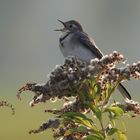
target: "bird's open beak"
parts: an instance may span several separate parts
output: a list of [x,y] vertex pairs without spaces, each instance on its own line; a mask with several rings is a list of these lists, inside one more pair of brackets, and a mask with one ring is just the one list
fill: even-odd
[[65,23],[63,21],[59,20],[58,20],[62,25],[63,23],[64,28],[60,29],[56,29],[53,31],[64,31],[65,29]]

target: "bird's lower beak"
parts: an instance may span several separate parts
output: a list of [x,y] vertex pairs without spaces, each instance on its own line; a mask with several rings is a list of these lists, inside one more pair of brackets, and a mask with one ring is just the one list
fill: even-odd
[[64,27],[63,29],[56,29],[53,31],[64,31]]
[[65,23],[63,21],[59,20],[58,21],[63,24],[64,28],[60,29],[56,29],[53,31],[64,31],[65,29]]

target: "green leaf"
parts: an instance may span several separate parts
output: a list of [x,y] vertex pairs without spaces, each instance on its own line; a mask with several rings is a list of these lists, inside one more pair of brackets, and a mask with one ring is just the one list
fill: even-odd
[[84,133],[89,131],[90,130],[86,128],[88,127],[83,126],[79,126],[79,127],[69,129],[69,130],[71,133],[78,132],[84,132]]
[[98,83],[96,78],[93,78],[87,81],[90,83],[90,87],[93,92],[94,96],[98,94],[99,92],[100,94],[101,89]]
[[123,132],[119,131],[117,132],[118,138],[120,140],[127,140],[127,138],[125,134]]
[[103,138],[95,135],[89,135],[85,138],[83,139],[85,140],[105,140]]
[[68,113],[64,113],[62,116],[66,117],[75,118],[80,118],[84,120],[88,120],[90,123],[94,123],[91,119],[87,118],[84,114],[77,112],[66,112]]
[[89,131],[86,127],[82,126],[80,126],[78,127],[69,129],[65,132],[64,136],[67,136],[72,134],[76,132],[77,134],[77,132],[82,133],[82,132],[85,133]]
[[106,90],[105,94],[106,96],[106,101],[104,102],[108,102],[109,99],[111,95],[114,91],[116,88],[117,87],[109,82],[107,83],[106,84]]
[[106,88],[106,98],[109,99],[112,89],[111,85],[112,84],[108,83],[106,85],[107,90]]
[[94,95],[94,99],[96,100],[97,103],[99,101],[101,93],[101,88],[98,83],[96,83],[93,88]]
[[90,93],[90,81],[88,80],[84,80],[81,85],[80,89],[79,90],[79,95],[80,99],[84,102],[87,101],[91,101],[93,99]]
[[74,118],[77,123],[80,123],[90,128],[92,128],[93,127],[92,122],[87,119],[84,119],[78,116],[75,116]]
[[127,140],[127,138],[124,133],[120,130],[116,128],[111,128],[109,132],[108,131],[108,136],[110,136],[116,133],[118,137],[118,140]]
[[75,128],[72,130],[75,132],[85,132],[89,130],[85,127],[83,126],[79,126],[81,127]]
[[114,113],[114,114],[116,117],[121,116],[125,113],[124,112],[120,107],[116,106],[112,106],[107,109],[107,110],[113,113]]
[[110,136],[118,132],[118,129],[116,128],[111,128],[108,133],[108,136]]
[[92,104],[93,105],[89,104],[90,108],[99,120],[103,119],[102,118],[102,113],[100,109],[96,106]]
[[69,112],[65,113],[61,116],[63,117],[67,117],[72,119],[72,121],[74,121],[80,124],[82,124],[90,128],[94,129],[94,131],[98,131],[98,130],[95,125],[93,121],[85,116],[86,115],[76,112]]

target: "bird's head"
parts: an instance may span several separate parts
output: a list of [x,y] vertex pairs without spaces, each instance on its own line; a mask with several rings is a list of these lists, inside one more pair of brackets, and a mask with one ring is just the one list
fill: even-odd
[[58,20],[59,22],[63,24],[64,27],[61,29],[57,29],[54,31],[68,32],[82,31],[83,31],[83,29],[80,23],[74,20],[69,20],[71,21],[64,22],[60,20]]

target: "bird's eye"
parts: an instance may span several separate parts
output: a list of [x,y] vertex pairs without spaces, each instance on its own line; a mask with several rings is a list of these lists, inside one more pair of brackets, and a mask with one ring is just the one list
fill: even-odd
[[73,27],[71,23],[69,26],[71,29]]

